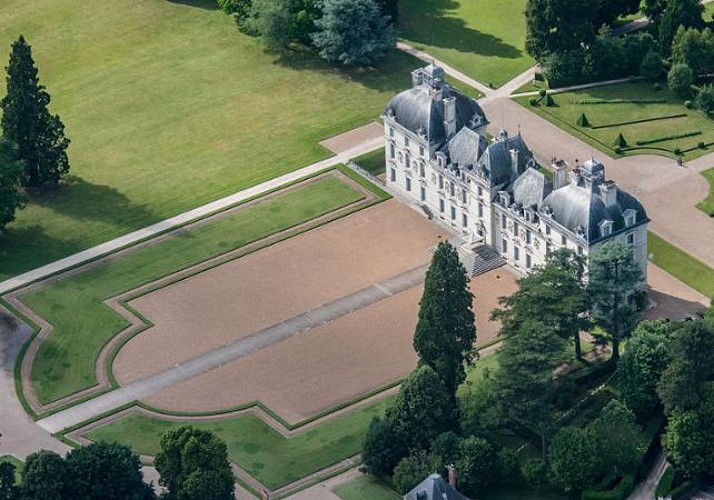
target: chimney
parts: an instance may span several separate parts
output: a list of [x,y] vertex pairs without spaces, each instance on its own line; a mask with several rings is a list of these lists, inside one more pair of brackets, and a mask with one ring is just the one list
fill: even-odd
[[567,167],[567,163],[563,160],[557,160],[553,159],[555,160],[552,165],[552,169],[554,174],[554,190],[564,187],[566,184]]
[[574,168],[570,173],[570,179],[571,183],[577,186],[581,184],[581,172],[579,168]]
[[423,69],[420,68],[411,72],[412,78],[412,83],[413,87],[416,87],[420,85],[424,82],[424,74]]
[[516,179],[519,174],[519,151],[515,148],[510,150],[511,164],[512,175],[512,179]]
[[454,465],[449,464],[451,465],[447,465],[448,475],[448,482],[451,487],[455,489],[456,489],[457,485],[457,480],[456,471]]
[[616,206],[617,202],[617,186],[614,181],[606,181],[599,186],[601,198],[606,207],[609,208]]
[[444,123],[446,131],[447,137],[448,138],[452,137],[456,132],[456,98],[452,96],[443,99],[444,111]]

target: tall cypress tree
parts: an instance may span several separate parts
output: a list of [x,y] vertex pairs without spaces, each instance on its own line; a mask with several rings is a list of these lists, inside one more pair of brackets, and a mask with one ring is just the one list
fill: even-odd
[[6,224],[14,220],[16,210],[24,206],[25,199],[24,195],[20,190],[20,179],[23,167],[23,163],[17,160],[17,148],[12,142],[0,137],[0,231],[4,228]]
[[33,59],[30,46],[21,35],[17,42],[13,43],[7,71],[7,94],[0,103],[3,113],[1,124],[4,136],[18,145],[20,158],[25,164],[22,180],[25,185],[31,187],[38,187],[45,183],[56,184],[62,175],[66,174],[70,167],[66,151],[70,141],[64,134],[64,126],[59,116],[50,114],[48,107],[51,99],[44,86],[39,83],[38,72]]
[[420,358],[422,363],[429,365],[442,379],[449,395],[454,398],[459,385],[465,378],[464,363],[472,359],[476,337],[476,330],[472,304],[473,296],[469,289],[468,277],[455,249],[451,244],[442,242],[438,246],[426,276],[424,288],[413,345]]

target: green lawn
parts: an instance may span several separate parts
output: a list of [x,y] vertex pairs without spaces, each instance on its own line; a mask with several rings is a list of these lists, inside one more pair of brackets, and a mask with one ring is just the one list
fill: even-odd
[[385,173],[386,168],[385,163],[385,152],[384,147],[380,149],[366,154],[354,159],[353,161],[371,174],[377,176]]
[[334,488],[333,491],[337,496],[344,500],[400,500],[401,496],[378,480],[370,476],[363,476],[341,485]]
[[495,3],[491,0],[401,0],[399,27],[401,37],[405,42],[430,54],[483,83],[499,87],[533,65],[533,60],[525,53],[525,0],[502,0]]
[[320,62],[316,57],[295,52],[282,57],[265,53],[255,40],[240,34],[232,18],[215,9],[214,0],[122,0],[95,0],[86,4],[72,0],[0,1],[0,67],[5,67],[10,44],[22,32],[32,45],[41,80],[52,95],[51,111],[60,113],[72,142],[69,151],[73,176],[63,189],[34,198],[0,239],[0,280],[327,157],[317,141],[376,119],[392,96],[410,85],[410,71],[423,63],[396,50],[375,68],[348,70]]
[[[619,133],[623,134],[632,150],[624,153],[630,155],[643,154],[658,154],[674,158],[673,150],[678,147],[683,151],[685,160],[689,160],[710,152],[713,146],[701,150],[697,147],[699,142],[714,143],[714,122],[697,111],[686,109],[683,105],[683,100],[669,90],[654,91],[652,84],[643,82],[633,82],[553,95],[556,107],[533,107],[528,104],[529,97],[519,97],[516,101],[542,116],[564,130],[587,142],[610,156],[616,156],[612,145]],[[585,113],[591,126],[597,127],[629,121],[662,117],[686,113],[684,117],[602,128],[582,128],[575,123],[581,113]],[[640,99],[665,99],[666,103],[575,104],[573,100],[602,99],[606,100],[619,99],[633,100]],[[680,139],[663,141],[639,148],[635,145],[637,140],[646,140],[688,131],[700,131],[701,135]]]
[[33,388],[40,401],[47,403],[95,384],[95,360],[105,343],[127,326],[127,322],[102,302],[107,299],[174,272],[314,218],[361,199],[363,195],[335,177],[325,177],[303,186],[249,206],[207,224],[147,247],[24,295],[21,300],[54,326],[53,332],[41,345],[32,368]]
[[[208,422],[193,422],[195,427],[212,431],[226,442],[230,459],[269,488],[276,489],[337,462],[360,453],[365,432],[373,416],[381,414],[391,397],[375,404],[347,413],[295,437],[286,438],[254,415],[247,415],[235,418]],[[182,424],[182,422],[163,420],[140,415],[130,415],[91,431],[84,436],[95,441],[117,441],[131,446],[134,451],[141,454],[154,455],[159,447],[159,439],[162,432]]]
[[708,297],[714,297],[714,269],[659,237],[650,232],[648,239],[648,251],[651,257],[652,262],[683,282]]
[[22,471],[24,467],[24,462],[10,455],[2,455],[0,458],[0,463],[5,462],[9,462],[15,466],[15,479],[18,484],[21,480]]
[[698,208],[708,214],[709,216],[714,217],[714,167],[700,173],[706,178],[710,185],[710,192],[707,198],[697,204]]

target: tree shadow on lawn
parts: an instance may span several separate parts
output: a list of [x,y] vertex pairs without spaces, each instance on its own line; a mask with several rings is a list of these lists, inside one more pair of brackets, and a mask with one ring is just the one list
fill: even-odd
[[179,4],[202,9],[207,10],[218,10],[218,6],[215,0],[169,0],[170,4],[171,3]]
[[467,26],[466,22],[459,17],[455,17],[451,14],[460,6],[459,2],[452,0],[425,0],[413,15],[419,18],[417,22],[412,23],[406,15],[402,20],[400,26],[405,38],[413,42],[461,52],[471,52],[478,55],[497,57],[507,59],[515,59],[523,57],[523,51],[512,45],[505,43],[499,38],[491,34],[482,32]]
[[142,206],[134,203],[123,194],[110,186],[93,184],[77,176],[68,176],[58,189],[30,195],[29,203],[42,206],[55,212],[66,215],[79,220],[91,220],[104,222],[124,227],[135,227],[137,221],[142,221],[146,225],[155,219],[154,215]]

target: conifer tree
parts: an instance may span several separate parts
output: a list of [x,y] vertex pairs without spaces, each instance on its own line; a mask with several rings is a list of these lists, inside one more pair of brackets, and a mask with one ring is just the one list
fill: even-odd
[[464,363],[472,359],[476,337],[476,329],[472,306],[473,296],[469,289],[469,281],[465,270],[459,259],[456,249],[448,243],[441,242],[438,246],[426,276],[424,288],[413,345],[422,362],[433,368],[443,381],[449,395],[454,398],[458,387],[465,378],[465,370]]
[[20,178],[22,174],[22,163],[17,160],[17,149],[15,145],[9,141],[0,137],[0,231],[10,222],[14,221],[16,209],[24,207],[25,197],[20,191]]
[[49,111],[50,96],[39,82],[38,71],[33,60],[31,47],[21,35],[18,40],[12,44],[11,53],[7,69],[7,94],[0,102],[3,113],[1,124],[4,136],[18,145],[20,159],[24,161],[23,184],[30,187],[38,187],[46,183],[56,184],[64,174],[68,173],[70,166],[66,151],[70,141],[64,136],[64,126],[58,115],[52,115]]

